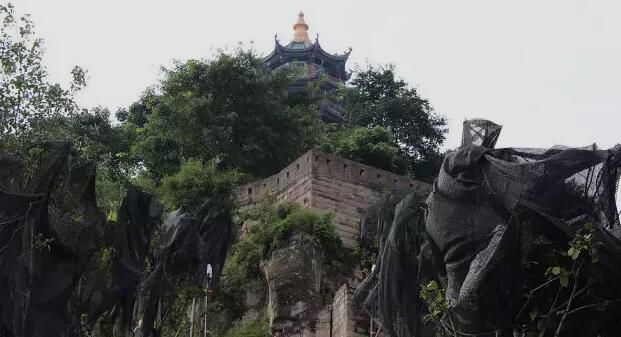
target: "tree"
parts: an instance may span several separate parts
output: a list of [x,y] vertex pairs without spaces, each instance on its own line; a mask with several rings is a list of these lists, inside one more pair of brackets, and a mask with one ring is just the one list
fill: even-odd
[[53,116],[66,115],[79,109],[73,98],[75,93],[85,85],[85,71],[79,67],[74,67],[71,72],[73,79],[69,89],[64,89],[60,85],[48,82],[48,74],[46,68],[42,63],[43,53],[43,40],[35,36],[34,26],[28,14],[16,19],[13,5],[0,5],[0,19],[2,23],[0,27],[0,137],[5,145],[11,140],[27,134],[31,129],[33,125]]
[[217,161],[213,159],[207,163],[203,163],[200,159],[192,158],[182,164],[178,173],[174,175],[164,177],[157,191],[157,195],[164,205],[171,210],[183,205],[187,209],[192,210],[204,202],[206,196],[219,198],[219,199],[231,202],[231,197],[232,187],[239,181],[239,176],[236,171],[222,171],[217,169]]
[[365,127],[340,128],[333,132],[328,133],[320,149],[367,165],[401,174],[406,174],[408,170],[408,159],[395,141],[389,130],[384,127],[376,126],[371,128]]
[[133,124],[138,127],[142,128],[146,122],[149,114],[150,114],[150,107],[156,106],[158,97],[153,88],[148,88],[143,94],[138,101],[131,104],[128,109],[119,109],[115,115],[118,121],[124,123],[128,122]]
[[80,108],[74,98],[75,94],[85,86],[86,71],[79,67],[74,67],[71,72],[73,79],[68,89],[49,81],[49,76],[43,61],[44,52],[42,39],[37,37],[29,15],[16,18],[13,4],[0,5],[0,104],[0,148],[22,157],[28,157],[32,149],[37,149],[41,142],[51,139],[62,139],[71,143],[73,152],[72,158],[76,161],[97,163],[98,173],[97,179],[98,198],[100,203],[107,212],[115,210],[119,205],[133,163],[128,161],[130,157],[126,155],[129,151],[132,133],[121,127],[112,126],[109,119],[109,110],[102,108],[95,108],[90,111]]
[[135,171],[137,164],[129,154],[135,134],[128,126],[112,126],[110,119],[110,113],[108,109],[101,107],[96,107],[90,110],[83,109],[65,116],[59,115],[44,118],[32,124],[27,133],[21,135],[19,146],[11,148],[12,152],[19,154],[28,153],[30,147],[37,147],[40,143],[51,139],[64,140],[71,144],[72,152],[72,159],[75,164],[94,163],[97,169],[97,197],[99,206],[111,217],[120,206],[126,187]]
[[420,174],[416,177],[427,180],[437,173],[435,165],[430,172],[424,168],[429,166],[429,161],[436,160],[440,146],[443,142],[447,131],[445,118],[434,113],[430,103],[425,99],[421,98],[415,88],[410,88],[406,82],[395,78],[394,66],[380,67],[370,67],[365,70],[358,70],[350,85],[341,94],[345,107],[345,116],[347,123],[356,126],[372,127],[379,126],[387,128],[392,134],[400,147],[409,158],[411,171]]
[[85,110],[65,116],[55,117],[47,119],[45,124],[37,127],[34,132],[47,138],[58,139],[64,139],[70,142],[79,160],[92,162],[97,164],[97,197],[99,206],[111,216],[115,214],[120,205],[131,177],[135,172],[137,164],[129,154],[131,145],[135,134],[125,126],[112,126],[110,119],[110,111],[102,107],[95,107],[89,111]]
[[[134,147],[134,152],[143,163],[152,179],[157,182],[167,175],[175,175],[184,159],[197,158],[205,162],[217,157],[220,169],[237,169],[244,173],[260,177],[272,174],[315,144],[320,126],[318,111],[313,108],[309,98],[289,95],[286,89],[293,79],[288,72],[265,72],[261,70],[261,60],[250,51],[240,51],[231,54],[221,53],[211,60],[194,60],[176,63],[172,69],[166,70],[157,94],[147,92],[141,100],[120,115],[128,123],[135,123],[140,136]],[[141,128],[142,117],[146,115],[146,121]]]

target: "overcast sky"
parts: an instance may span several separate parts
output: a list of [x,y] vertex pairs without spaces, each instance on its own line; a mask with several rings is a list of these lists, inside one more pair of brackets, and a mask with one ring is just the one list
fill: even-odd
[[17,11],[31,13],[39,34],[46,40],[46,63],[54,80],[65,81],[73,65],[83,66],[90,73],[88,87],[78,98],[84,106],[102,105],[115,110],[136,100],[144,89],[158,80],[160,66],[170,64],[172,59],[209,58],[218,49],[252,41],[257,52],[267,55],[274,47],[274,33],[284,43],[289,42],[298,11],[304,10],[312,39],[319,33],[322,46],[328,51],[341,53],[351,46],[350,69],[356,65],[394,63],[398,75],[417,88],[423,97],[429,99],[436,111],[449,119],[450,132],[445,147],[456,147],[460,141],[462,121],[467,118],[487,118],[504,126],[498,146],[525,146],[548,147],[556,144],[583,145],[595,142],[607,148],[621,141],[621,0],[504,0],[472,1],[413,0],[405,1],[318,0],[308,1],[284,0],[169,1],[147,0],[16,0]]

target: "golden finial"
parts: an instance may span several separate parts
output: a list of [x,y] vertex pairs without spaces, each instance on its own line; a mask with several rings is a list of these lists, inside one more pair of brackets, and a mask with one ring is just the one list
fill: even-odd
[[304,13],[300,12],[298,16],[298,20],[296,24],[293,26],[294,32],[294,36],[293,40],[294,42],[298,42],[311,43],[311,41],[308,36],[308,31],[309,27],[306,23],[304,17]]

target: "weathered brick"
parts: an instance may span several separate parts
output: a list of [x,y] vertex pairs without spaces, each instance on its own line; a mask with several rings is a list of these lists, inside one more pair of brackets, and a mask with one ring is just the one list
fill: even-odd
[[430,190],[429,185],[404,176],[399,175],[316,150],[311,150],[306,153],[276,174],[270,177],[237,187],[235,192],[238,200],[242,205],[252,203],[268,193],[276,194],[280,200],[290,200],[319,211],[333,213],[337,232],[346,247],[354,249],[358,234],[359,224],[361,217],[371,204],[378,200],[385,191],[397,189],[417,189]]

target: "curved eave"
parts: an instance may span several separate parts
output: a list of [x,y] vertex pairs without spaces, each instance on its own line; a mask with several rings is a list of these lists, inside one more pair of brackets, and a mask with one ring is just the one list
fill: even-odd
[[322,48],[318,41],[314,43],[305,48],[291,48],[280,44],[279,41],[276,41],[274,50],[264,59],[267,60],[277,55],[286,54],[298,54],[317,53],[323,57],[331,60],[337,62],[346,62],[351,52],[351,51],[341,55],[329,53],[322,49]]
[[320,51],[321,55],[327,58],[335,61],[339,61],[346,62],[351,52],[351,50],[341,55],[328,53],[322,48],[318,41],[316,41],[314,45],[314,49]]
[[263,60],[266,64],[272,68],[276,68],[281,65],[287,63],[287,58],[293,58],[324,59],[334,64],[341,74],[339,76],[343,81],[347,81],[350,77],[351,73],[347,72],[345,66],[352,49],[345,54],[339,55],[329,53],[322,49],[322,48],[318,41],[305,48],[291,48],[281,45],[279,41],[275,40],[275,49],[266,57]]

